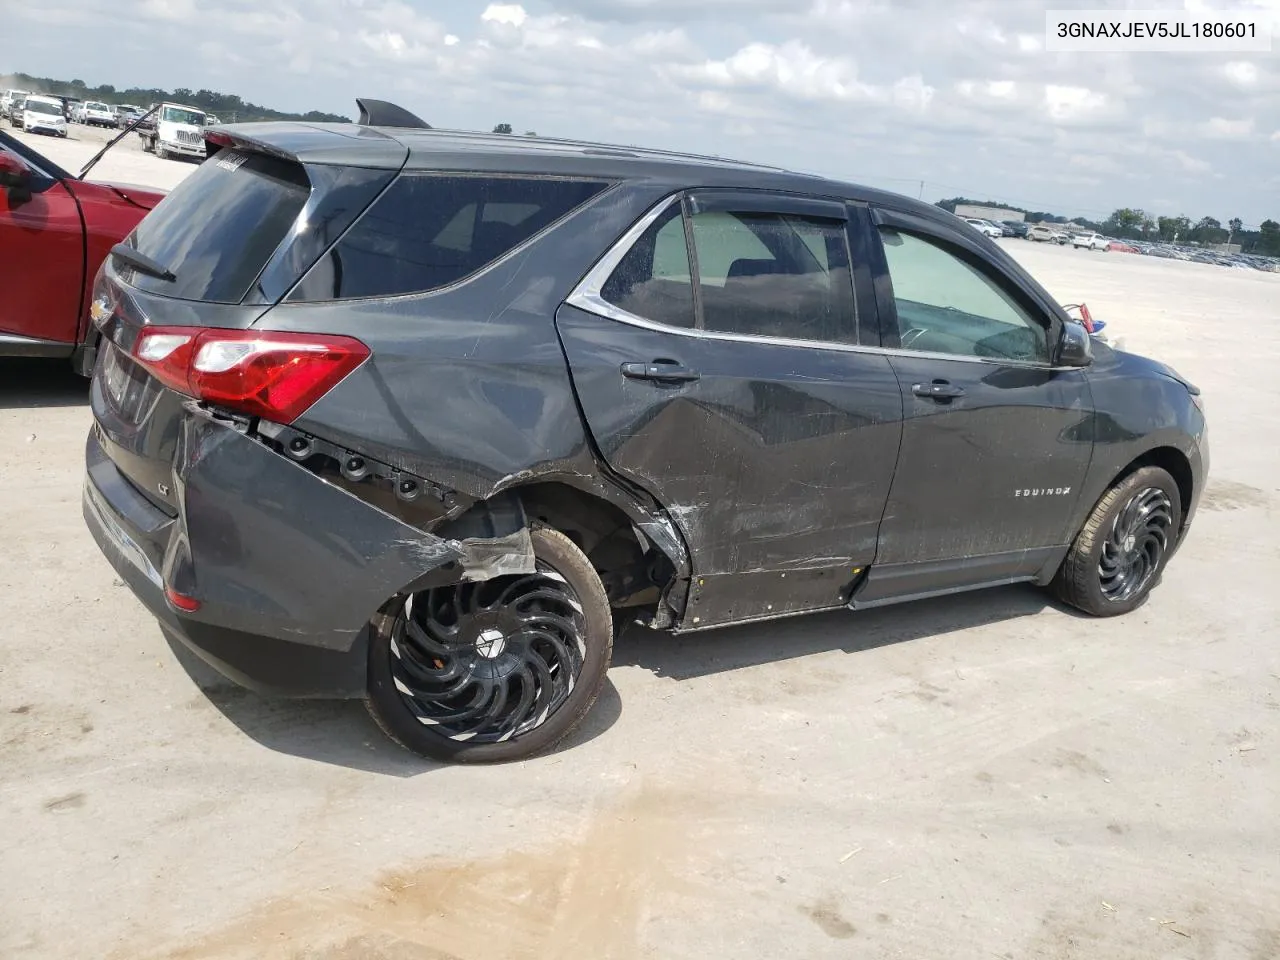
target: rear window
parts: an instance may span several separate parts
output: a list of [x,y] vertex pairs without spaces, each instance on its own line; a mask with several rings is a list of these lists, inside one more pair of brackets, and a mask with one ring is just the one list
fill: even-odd
[[313,268],[290,295],[289,301],[312,301],[384,296],[430,291],[455,282],[485,267],[606,188],[605,182],[561,179],[414,174],[400,177]]
[[310,185],[303,167],[298,163],[254,153],[225,150],[187,176],[135,229],[131,245],[175,274],[171,283],[120,266],[130,284],[163,296],[211,302],[239,303],[290,229],[309,197]]

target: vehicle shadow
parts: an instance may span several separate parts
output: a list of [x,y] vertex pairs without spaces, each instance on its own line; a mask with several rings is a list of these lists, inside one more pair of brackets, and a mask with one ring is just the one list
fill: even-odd
[[1085,615],[1055,603],[1045,590],[1027,584],[975,591],[858,612],[843,610],[682,635],[651,632],[636,624],[629,625],[615,644],[613,663],[620,666],[639,666],[661,677],[679,681],[836,650],[851,654],[940,634],[1036,615],[1048,607],[1079,618]]
[[[245,735],[270,750],[302,758],[377,774],[408,778],[429,772],[443,765],[417,756],[388,739],[370,717],[360,701],[308,700],[265,697],[246,689],[225,678],[165,631],[161,631],[176,659],[209,702]],[[608,680],[586,720],[556,751],[586,743],[608,730],[621,716],[621,700],[614,685]]]
[[0,409],[64,407],[85,405],[89,398],[89,380],[75,373],[67,359],[2,358],[0,362]]

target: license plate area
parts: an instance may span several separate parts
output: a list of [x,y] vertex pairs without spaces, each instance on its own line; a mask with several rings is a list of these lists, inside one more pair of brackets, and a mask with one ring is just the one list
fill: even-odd
[[140,423],[147,407],[148,375],[112,343],[104,340],[105,349],[100,372],[104,393],[116,413],[128,422],[134,424]]

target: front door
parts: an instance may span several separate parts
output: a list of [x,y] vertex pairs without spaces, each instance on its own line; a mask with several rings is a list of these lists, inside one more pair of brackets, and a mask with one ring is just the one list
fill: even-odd
[[851,269],[847,208],[841,203],[767,194],[699,191],[652,211],[609,253],[558,313],[557,324],[585,416],[597,446],[612,469],[645,489],[664,505],[687,539],[694,574],[683,628],[839,606],[847,600],[851,584],[872,559],[901,438],[901,396],[886,355],[858,346],[860,323],[878,337],[870,273]]
[[77,201],[57,178],[0,142],[0,152],[31,169],[30,198],[25,200],[0,186],[0,339],[10,339],[8,346],[0,342],[0,352],[43,352],[40,347],[73,346],[77,335],[84,269],[84,238]]
[[978,584],[1023,579],[1036,574],[1071,539],[1070,521],[1093,450],[1083,425],[1093,407],[1088,381],[1083,370],[1055,368],[1050,360],[1057,325],[1025,292],[963,240],[917,222],[905,227],[889,221],[876,230],[890,284],[882,286],[885,345],[904,397],[904,429],[901,453],[882,527],[876,565],[858,603],[937,592]]

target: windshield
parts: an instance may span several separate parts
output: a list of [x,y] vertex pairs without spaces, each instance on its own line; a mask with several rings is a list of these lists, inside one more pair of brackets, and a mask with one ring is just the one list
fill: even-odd
[[110,111],[106,104],[95,102],[89,102],[84,105],[84,109],[88,110],[103,111]]
[[30,112],[52,115],[62,115],[62,109],[58,105],[42,101],[28,100],[25,105],[25,109]]
[[205,116],[202,112],[175,107],[165,107],[162,112],[161,121],[183,124],[202,126],[205,122]]

